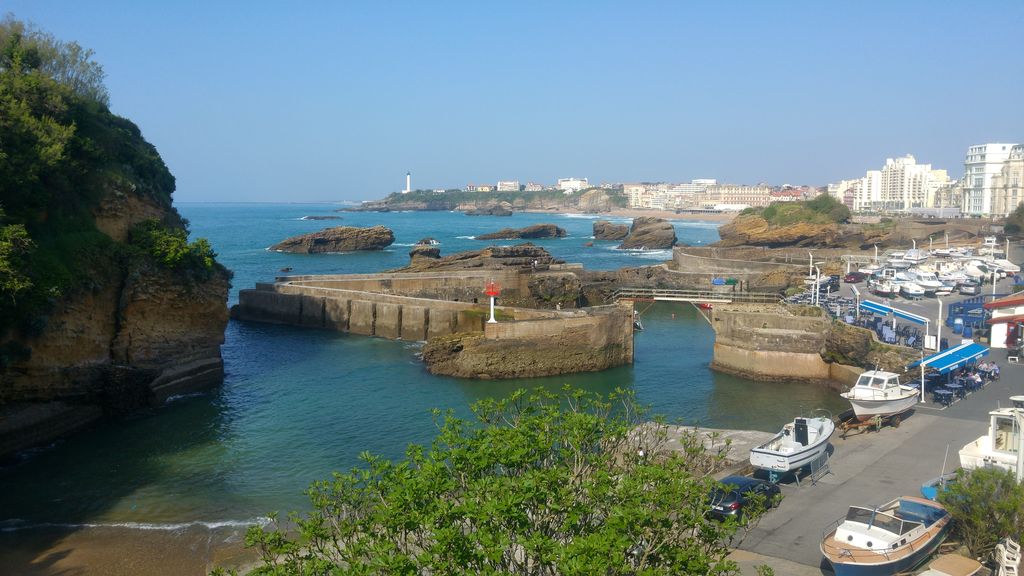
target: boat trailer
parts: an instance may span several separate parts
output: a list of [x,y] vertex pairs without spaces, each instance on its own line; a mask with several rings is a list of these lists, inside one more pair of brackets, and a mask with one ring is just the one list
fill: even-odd
[[841,432],[840,437],[845,439],[848,433],[853,430],[865,431],[869,432],[874,431],[879,431],[887,425],[897,429],[900,425],[903,415],[911,409],[899,413],[883,416],[879,415],[863,420],[858,419],[851,408],[845,411],[838,416],[837,426]]

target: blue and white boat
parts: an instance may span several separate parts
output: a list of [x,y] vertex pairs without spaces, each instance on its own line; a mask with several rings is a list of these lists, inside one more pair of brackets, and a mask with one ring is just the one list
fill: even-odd
[[820,417],[798,417],[786,424],[774,438],[750,451],[750,462],[754,467],[777,472],[788,472],[809,465],[821,456],[828,448],[829,440],[835,429],[835,424],[830,418]]
[[951,516],[940,503],[917,497],[904,496],[877,508],[851,506],[846,517],[838,521],[825,533],[820,546],[821,552],[831,565],[836,576],[889,576],[911,570],[925,562],[946,537],[951,525]]

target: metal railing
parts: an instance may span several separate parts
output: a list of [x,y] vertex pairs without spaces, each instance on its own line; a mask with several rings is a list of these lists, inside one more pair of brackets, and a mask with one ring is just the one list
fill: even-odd
[[735,302],[750,303],[778,303],[783,300],[778,293],[771,292],[723,291],[688,289],[672,289],[652,288],[624,287],[618,289],[607,298],[607,302],[613,302],[623,299],[628,299],[716,303],[731,303]]

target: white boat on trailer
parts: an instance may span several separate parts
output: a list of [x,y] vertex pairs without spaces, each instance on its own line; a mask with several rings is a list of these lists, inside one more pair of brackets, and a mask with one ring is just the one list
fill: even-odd
[[904,282],[900,284],[900,291],[901,295],[907,298],[919,298],[925,296],[925,289],[913,282]]
[[910,409],[917,403],[919,392],[916,388],[900,384],[898,375],[894,373],[875,370],[871,370],[862,373],[853,387],[840,395],[850,402],[857,418],[862,421],[877,416],[888,416],[902,413]]
[[757,468],[778,472],[788,472],[809,465],[822,455],[828,448],[829,440],[835,429],[835,424],[829,417],[798,417],[786,424],[778,434],[766,443],[750,450],[750,463]]

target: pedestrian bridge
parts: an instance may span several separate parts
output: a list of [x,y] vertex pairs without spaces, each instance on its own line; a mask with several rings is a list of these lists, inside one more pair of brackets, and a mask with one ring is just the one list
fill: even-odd
[[609,303],[621,300],[644,301],[665,301],[703,303],[777,303],[781,301],[781,297],[778,293],[766,292],[730,291],[721,291],[686,289],[642,288],[624,287],[617,290],[608,298]]

